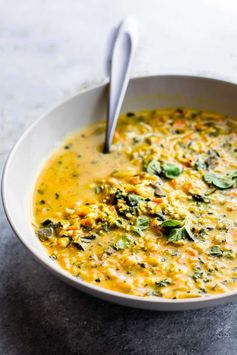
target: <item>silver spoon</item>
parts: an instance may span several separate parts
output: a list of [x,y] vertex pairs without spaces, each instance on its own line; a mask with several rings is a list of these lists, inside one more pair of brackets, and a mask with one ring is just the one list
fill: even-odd
[[121,24],[118,31],[114,44],[111,62],[110,76],[109,97],[107,116],[107,122],[105,140],[104,148],[103,153],[109,153],[113,138],[115,129],[128,84],[129,80],[132,63],[137,45],[138,39],[138,30],[137,21],[132,17],[127,17]]

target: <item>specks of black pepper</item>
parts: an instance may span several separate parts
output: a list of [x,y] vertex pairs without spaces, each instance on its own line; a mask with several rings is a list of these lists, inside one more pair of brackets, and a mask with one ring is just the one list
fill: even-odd
[[132,117],[136,115],[132,112],[129,112],[125,115],[128,117]]
[[77,154],[77,158],[79,159],[83,156],[81,154]]
[[89,163],[93,165],[94,165],[98,163],[98,161],[94,160],[93,160]]
[[45,200],[41,199],[43,200],[39,200],[41,201],[39,202],[41,205],[45,204]]
[[70,143],[64,146],[65,151],[66,150],[69,150],[72,146],[72,144]]
[[60,196],[56,191],[55,195],[55,199],[59,199]]
[[94,280],[96,281],[95,282],[99,283],[100,282],[102,281],[98,278]]
[[42,189],[38,189],[37,192],[42,195],[44,194],[44,190]]
[[60,160],[57,162],[60,166],[62,163],[62,161]]
[[72,176],[74,178],[78,178],[80,175],[77,173],[73,173]]

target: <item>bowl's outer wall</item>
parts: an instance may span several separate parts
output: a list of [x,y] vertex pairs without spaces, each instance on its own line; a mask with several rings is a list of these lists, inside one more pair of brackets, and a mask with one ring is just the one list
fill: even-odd
[[[24,244],[37,258],[41,262],[65,281],[82,290],[101,298],[125,305],[143,308],[161,310],[175,310],[192,309],[220,303],[235,299],[235,294],[226,295],[222,297],[210,298],[202,301],[188,300],[182,300],[182,302],[162,300],[150,302],[144,299],[120,295],[79,281],[74,278],[61,268],[47,256],[44,249],[33,233],[31,209],[32,205],[32,192],[38,174],[44,162],[64,138],[68,134],[81,128],[97,120],[105,117],[106,111],[107,84],[74,96],[56,108],[32,125],[19,140],[10,155],[4,173],[2,190],[5,209],[9,220],[16,233]],[[196,109],[202,109],[237,116],[237,85],[216,80],[195,77],[179,76],[157,76],[133,79],[130,82],[122,110],[123,112],[150,109],[176,107],[190,107]]]

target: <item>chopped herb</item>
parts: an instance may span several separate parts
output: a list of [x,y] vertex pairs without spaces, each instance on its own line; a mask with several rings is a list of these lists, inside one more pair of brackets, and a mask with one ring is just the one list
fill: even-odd
[[234,250],[225,250],[227,251],[223,251],[223,256],[229,259],[235,259],[235,255],[233,251]]
[[168,279],[164,279],[158,282],[155,282],[156,286],[161,287],[165,287],[171,284],[171,283]]
[[223,253],[222,249],[218,246],[213,246],[210,251],[209,254],[211,256],[220,257],[224,254]]
[[210,201],[210,199],[204,195],[198,194],[193,194],[192,197],[193,200],[197,202],[209,203]]
[[192,277],[196,282],[199,278],[200,280],[203,276],[203,272],[201,270],[197,269],[193,275]]

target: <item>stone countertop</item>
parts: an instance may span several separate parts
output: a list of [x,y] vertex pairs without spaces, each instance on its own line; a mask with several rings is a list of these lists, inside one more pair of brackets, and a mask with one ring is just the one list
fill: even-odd
[[[41,114],[59,101],[84,87],[104,81],[106,77],[106,57],[113,27],[127,14],[136,14],[140,21],[140,42],[134,65],[133,75],[157,73],[180,73],[201,75],[237,81],[237,6],[235,0],[164,1],[160,0],[123,0],[117,1],[105,0],[57,1],[23,0],[0,0],[0,164],[1,168],[10,148],[26,127]],[[50,354],[178,354],[182,355],[203,354],[209,355],[218,354],[235,355],[237,346],[237,303],[195,311],[170,313],[145,311],[127,308],[103,302],[73,289],[55,278],[45,269],[35,262],[13,233],[0,206],[0,355]]]

